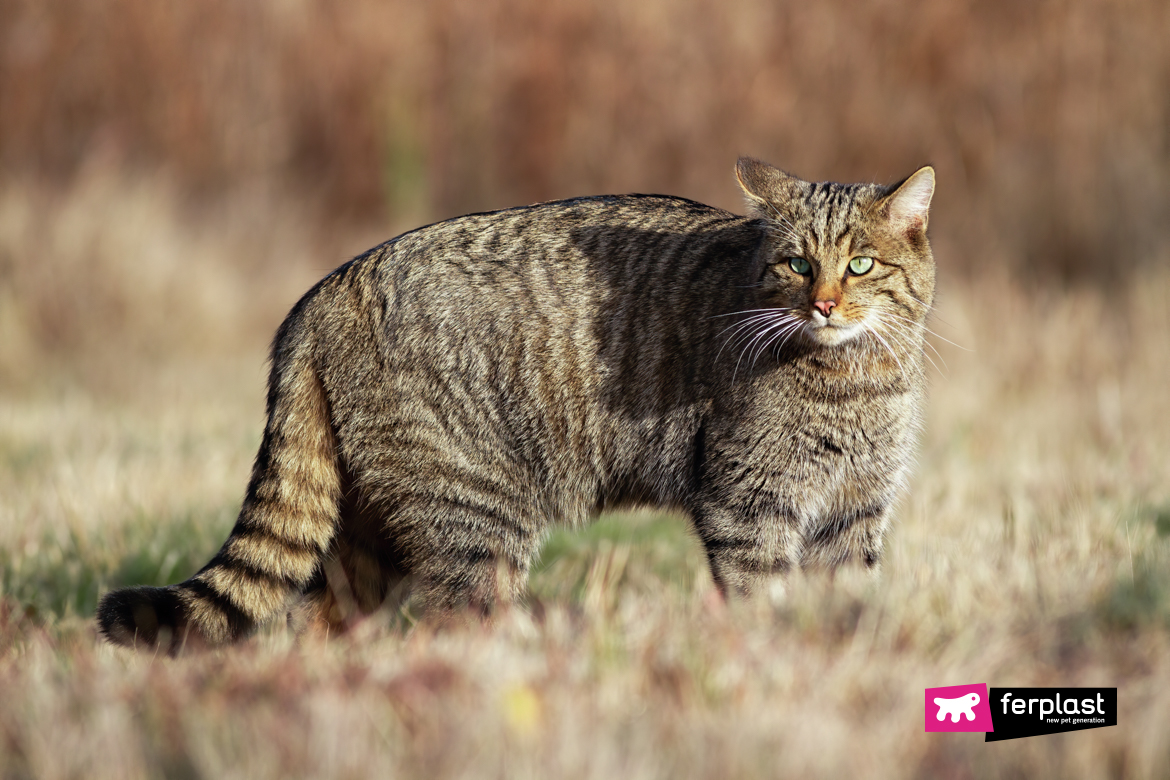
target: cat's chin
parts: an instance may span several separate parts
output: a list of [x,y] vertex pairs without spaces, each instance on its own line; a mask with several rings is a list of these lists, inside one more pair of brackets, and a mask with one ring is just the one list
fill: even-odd
[[814,343],[821,346],[839,346],[848,342],[862,334],[864,328],[859,324],[824,324],[814,323],[804,329],[805,336]]

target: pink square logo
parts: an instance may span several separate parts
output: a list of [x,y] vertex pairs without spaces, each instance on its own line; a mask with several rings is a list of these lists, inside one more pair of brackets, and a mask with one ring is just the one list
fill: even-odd
[[925,689],[925,732],[993,732],[994,728],[988,701],[988,692],[986,683],[932,688]]

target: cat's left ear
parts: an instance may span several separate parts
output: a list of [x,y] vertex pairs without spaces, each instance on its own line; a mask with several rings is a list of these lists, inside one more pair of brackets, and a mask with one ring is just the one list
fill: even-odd
[[740,157],[737,162],[735,172],[749,210],[758,216],[770,218],[777,204],[783,204],[796,197],[803,183],[800,179],[760,160],[748,157]]
[[882,209],[893,228],[901,232],[924,232],[927,228],[929,209],[935,186],[935,173],[932,167],[924,166],[898,185],[894,191],[883,200]]

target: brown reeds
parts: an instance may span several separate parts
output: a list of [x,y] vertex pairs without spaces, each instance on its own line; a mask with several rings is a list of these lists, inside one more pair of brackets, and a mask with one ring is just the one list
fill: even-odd
[[167,170],[186,192],[214,197],[259,183],[310,200],[323,218],[374,219],[407,228],[415,220],[587,193],[652,189],[737,207],[729,169],[737,154],[752,153],[812,178],[889,180],[928,160],[939,168],[936,229],[957,269],[993,262],[1058,274],[1109,276],[1142,264],[1166,241],[1170,167],[1166,126],[1170,125],[1170,12],[1157,0],[1041,2],[738,2],[649,0],[641,3],[440,0],[424,4],[394,0],[159,3],[148,0],[3,0],[0,4],[0,164],[4,169],[68,183],[96,157],[111,156],[141,170]]

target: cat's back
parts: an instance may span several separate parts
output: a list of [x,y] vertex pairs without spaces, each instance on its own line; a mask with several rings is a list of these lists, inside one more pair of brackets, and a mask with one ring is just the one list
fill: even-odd
[[374,335],[375,343],[399,357],[416,352],[438,368],[486,350],[502,353],[509,345],[525,348],[526,362],[540,360],[561,348],[623,362],[657,341],[695,337],[696,323],[735,308],[755,270],[761,233],[759,222],[683,198],[653,195],[625,195],[578,198],[459,217],[412,230],[362,255],[325,278],[303,301],[338,339],[355,328]]
[[[644,273],[665,263],[699,255],[712,240],[751,240],[755,236],[748,219],[694,201],[662,195],[614,195],[577,198],[457,217],[410,231],[368,253],[384,281],[400,284],[415,282],[425,289],[437,284],[446,270],[459,274],[451,277],[452,284],[476,283],[490,285],[509,281],[526,269],[540,267],[544,279],[550,274],[616,274],[615,279],[593,278],[593,282],[620,282],[636,262]],[[642,262],[653,256],[660,261],[647,266]]]
[[685,199],[657,196],[608,196],[561,201],[457,218],[406,233],[338,269],[305,298],[302,316],[318,345],[318,362],[344,456],[354,464],[371,460],[369,472],[400,473],[421,468],[418,452],[457,451],[467,464],[494,474],[517,471],[516,484],[560,484],[551,515],[575,516],[600,493],[642,495],[663,490],[677,494],[707,388],[700,379],[715,351],[708,346],[715,314],[737,309],[753,272],[760,236],[758,222]]

